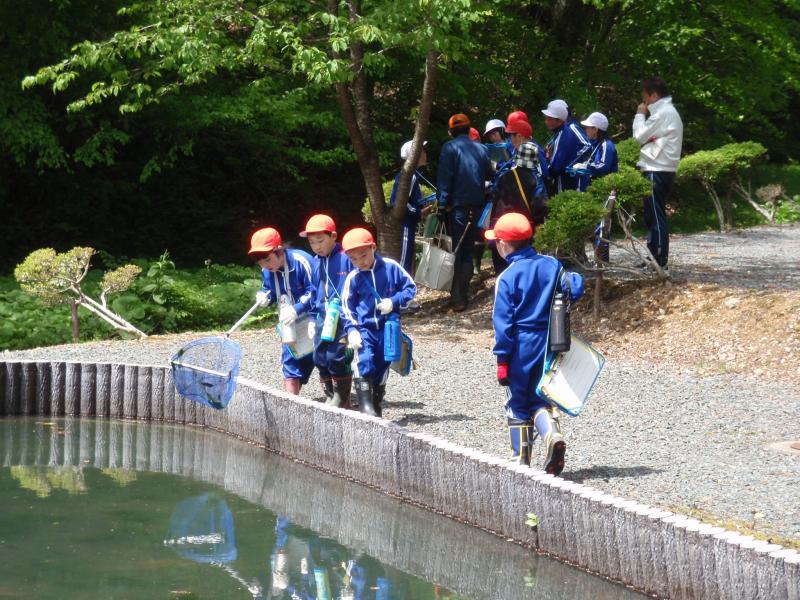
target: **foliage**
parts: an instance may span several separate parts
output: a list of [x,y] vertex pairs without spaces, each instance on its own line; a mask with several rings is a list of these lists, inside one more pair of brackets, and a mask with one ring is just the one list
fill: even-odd
[[584,248],[585,242],[592,234],[597,224],[607,214],[603,204],[590,194],[574,191],[565,191],[550,199],[548,205],[549,210],[547,219],[544,224],[537,229],[535,236],[535,247],[540,252],[562,257],[575,257],[581,259],[584,255]]
[[615,144],[618,157],[618,162],[621,169],[624,166],[635,168],[640,156],[640,147],[637,141],[633,138],[629,137]]
[[[367,197],[361,207],[361,214],[364,222],[370,224],[374,224],[370,202],[369,198]],[[392,191],[394,184],[394,178],[383,182],[382,186],[387,205],[390,200]],[[424,183],[420,183],[421,194],[423,198],[433,193],[433,189]]]
[[744,189],[741,179],[742,172],[750,168],[755,162],[766,154],[766,147],[756,142],[729,143],[714,150],[702,150],[684,157],[680,162],[677,175],[679,180],[698,180],[712,201],[718,216],[720,231],[733,227],[733,208],[731,200],[731,194],[735,188]]
[[616,192],[617,202],[624,206],[640,206],[642,198],[650,194],[650,184],[639,171],[632,167],[620,164],[618,173],[612,173],[592,181],[587,191],[591,195],[599,202],[605,202],[612,190]]
[[539,521],[538,516],[534,513],[526,513],[526,525],[529,527],[534,528],[538,527]]

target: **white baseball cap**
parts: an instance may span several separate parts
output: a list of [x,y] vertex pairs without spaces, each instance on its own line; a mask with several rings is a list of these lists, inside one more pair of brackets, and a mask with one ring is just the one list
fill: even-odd
[[568,120],[568,107],[565,101],[557,99],[548,103],[547,108],[540,112],[546,116],[564,121]]
[[581,125],[590,127],[594,127],[602,131],[606,131],[608,127],[608,121],[607,117],[603,114],[599,112],[592,112],[585,120],[581,121]]
[[[401,147],[400,154],[400,158],[404,160],[407,159],[411,152],[411,148],[412,146],[413,140],[406,141]],[[423,141],[423,148],[427,145],[428,141]]]
[[484,135],[488,134],[491,131],[499,128],[503,130],[506,128],[505,124],[502,120],[494,118],[488,121],[485,126]]

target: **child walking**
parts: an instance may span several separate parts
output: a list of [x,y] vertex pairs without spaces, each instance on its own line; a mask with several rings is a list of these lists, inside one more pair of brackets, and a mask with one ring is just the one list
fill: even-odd
[[382,257],[375,252],[376,245],[370,232],[362,228],[354,228],[345,234],[342,241],[343,248],[356,268],[346,278],[342,295],[344,301],[343,312],[349,346],[356,352],[355,378],[354,383],[361,412],[374,416],[382,416],[382,405],[390,365],[384,358],[384,328],[390,315],[399,315],[400,307],[409,303],[416,295],[416,286],[408,273],[394,260]]
[[506,386],[506,399],[505,408],[512,449],[512,458],[530,466],[532,445],[536,434],[542,438],[545,448],[544,470],[557,476],[563,470],[566,447],[555,409],[543,398],[536,394],[536,387],[542,374],[547,347],[551,302],[557,287],[561,287],[561,265],[555,258],[538,254],[532,247],[533,227],[526,216],[513,212],[500,216],[493,229],[485,231],[486,240],[496,240],[498,253],[509,263],[507,268],[497,277],[493,321],[496,342],[493,351],[497,361],[497,379],[501,386]]
[[[338,242],[335,222],[330,216],[322,214],[311,216],[300,236],[306,237],[312,250],[315,254],[312,266],[312,284],[315,291],[314,305],[312,311],[316,318],[309,323],[309,335],[314,341],[313,361],[318,370],[326,399],[326,404],[349,409],[352,380],[351,364],[354,352],[347,345],[343,319],[335,316],[341,312],[343,287],[346,277],[354,267]],[[330,331],[325,331],[327,340],[322,338],[326,318],[335,319],[336,323]]]
[[[256,298],[263,306],[280,302],[279,321],[284,328],[293,325],[299,316],[311,310],[314,289],[312,283],[311,256],[300,250],[284,248],[280,234],[276,229],[268,227],[256,231],[252,236],[248,255],[262,268],[262,288],[256,293]],[[285,391],[298,396],[301,386],[307,383],[314,366],[312,354],[300,358],[293,358],[288,345],[284,344],[282,348],[282,365]]]

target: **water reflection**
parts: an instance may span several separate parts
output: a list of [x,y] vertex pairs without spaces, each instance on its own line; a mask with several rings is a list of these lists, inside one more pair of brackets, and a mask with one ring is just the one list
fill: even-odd
[[[0,421],[0,466],[21,468],[15,481],[36,492],[55,487],[47,469],[71,473],[68,487],[90,494],[103,482],[125,490],[145,485],[143,472],[179,475],[187,482],[203,482],[204,489],[175,495],[176,480],[167,480],[172,496],[156,543],[180,559],[222,570],[255,598],[394,600],[457,597],[492,600],[515,598],[560,599],[638,599],[637,594],[533,553],[495,537],[338,478],[302,466],[226,436],[197,428],[104,420],[54,420],[56,427],[32,420]],[[86,476],[87,469],[98,469],[109,476]],[[247,522],[247,528],[236,531],[236,524]],[[208,484],[216,487],[220,493],[209,491]],[[243,506],[234,509],[232,498]]]

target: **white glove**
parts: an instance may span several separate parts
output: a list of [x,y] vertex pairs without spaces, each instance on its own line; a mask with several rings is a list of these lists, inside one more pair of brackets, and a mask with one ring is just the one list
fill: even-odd
[[588,162],[585,162],[581,163],[577,163],[572,165],[573,169],[578,170],[586,170],[588,166]]
[[271,292],[267,291],[260,290],[256,292],[256,301],[260,307],[266,306],[269,302],[270,298],[270,293]]
[[394,308],[392,300],[388,298],[384,298],[379,301],[376,306],[379,312],[384,315],[389,314]]
[[298,316],[296,311],[292,305],[285,305],[280,308],[279,315],[279,320],[282,324],[286,325],[290,325],[296,321]]
[[314,339],[316,331],[316,321],[312,319],[312,320],[309,321],[308,326],[307,332],[310,339]]
[[360,332],[356,329],[352,329],[348,334],[347,338],[349,347],[354,350],[359,350],[362,346],[362,338]]

